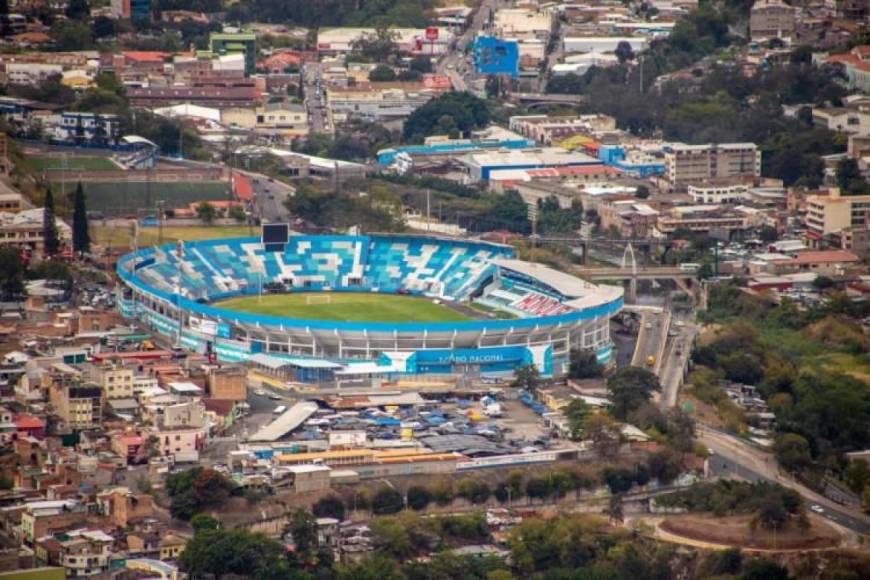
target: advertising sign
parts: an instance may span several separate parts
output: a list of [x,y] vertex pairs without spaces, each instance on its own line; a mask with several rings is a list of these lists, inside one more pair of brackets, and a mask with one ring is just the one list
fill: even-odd
[[430,41],[434,41],[438,39],[439,35],[439,31],[437,27],[430,27],[432,26],[426,28],[425,35],[426,39]]

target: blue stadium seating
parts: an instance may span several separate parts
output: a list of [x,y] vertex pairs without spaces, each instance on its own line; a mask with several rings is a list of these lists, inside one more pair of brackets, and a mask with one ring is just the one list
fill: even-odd
[[185,243],[180,260],[177,247],[167,246],[153,249],[155,264],[140,270],[137,275],[159,288],[173,292],[178,276],[187,296],[197,299],[256,291],[260,284],[278,281],[291,284],[294,289],[355,289],[388,292],[404,291],[449,299],[462,299],[474,291],[494,270],[491,260],[500,257],[512,257],[512,249],[492,245],[407,236],[293,236],[282,252],[266,252],[257,238],[209,240]]

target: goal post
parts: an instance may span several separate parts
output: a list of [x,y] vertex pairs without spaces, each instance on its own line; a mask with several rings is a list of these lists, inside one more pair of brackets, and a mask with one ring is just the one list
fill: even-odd
[[306,305],[327,304],[331,304],[331,296],[326,294],[315,294],[306,296]]

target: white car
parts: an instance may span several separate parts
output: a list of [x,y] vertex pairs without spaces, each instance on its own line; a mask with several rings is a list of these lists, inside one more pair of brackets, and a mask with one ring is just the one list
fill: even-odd
[[821,506],[817,504],[813,504],[810,508],[812,511],[818,514],[823,514],[825,510]]

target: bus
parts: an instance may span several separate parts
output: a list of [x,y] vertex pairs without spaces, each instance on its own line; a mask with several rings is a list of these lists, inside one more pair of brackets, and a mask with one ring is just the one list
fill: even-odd
[[678,266],[681,271],[686,272],[697,272],[700,268],[700,264],[696,263],[682,263]]

